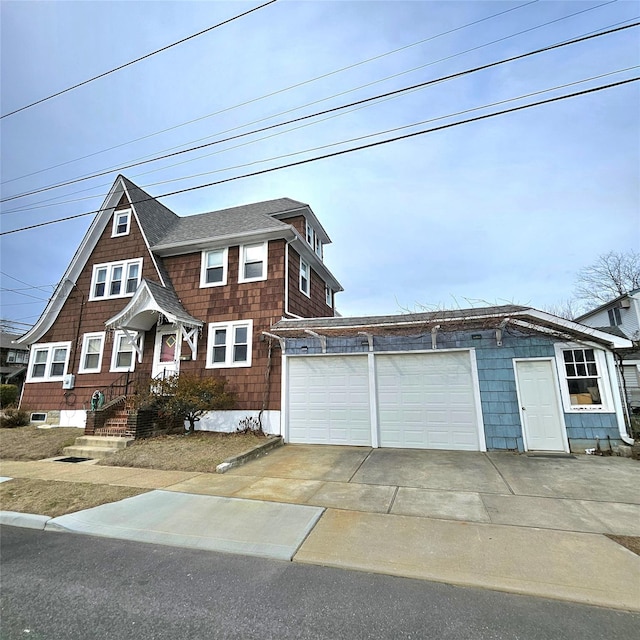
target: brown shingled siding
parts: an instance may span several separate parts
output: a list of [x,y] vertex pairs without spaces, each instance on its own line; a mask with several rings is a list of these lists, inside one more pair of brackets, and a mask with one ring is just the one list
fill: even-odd
[[[78,374],[83,334],[105,330],[105,322],[128,304],[130,297],[89,301],[93,265],[108,262],[143,257],[142,276],[155,281],[160,281],[134,216],[131,221],[130,234],[112,239],[112,217],[107,225],[89,258],[86,265],[52,326],[38,342],[43,343],[72,341],[68,372],[76,375],[76,388],[65,395],[60,382],[25,383],[21,406],[35,410],[70,409],[82,409],[87,407],[94,389],[106,387],[123,374],[109,372],[113,344],[111,334],[106,334],[101,374]],[[148,344],[153,350],[153,340],[145,335],[145,355],[143,363],[136,363],[137,370],[151,370],[151,356],[147,356]]]
[[310,298],[300,291],[299,285],[300,267],[300,256],[296,251],[290,248],[289,253],[289,312],[302,317],[319,317],[334,316],[333,309],[326,304],[325,293],[325,282],[313,269],[313,263],[311,267]]
[[[181,362],[181,371],[199,373],[204,376],[222,375],[227,379],[229,389],[238,395],[237,409],[258,410],[262,408],[265,394],[265,378],[268,356],[268,340],[261,341],[261,332],[269,330],[273,323],[282,318],[284,311],[284,240],[269,242],[267,264],[267,280],[248,283],[239,283],[239,246],[229,247],[228,258],[227,285],[218,287],[200,288],[201,252],[165,258],[164,262],[171,275],[174,287],[178,296],[187,312],[205,323],[198,344],[197,361],[190,360]],[[209,323],[253,319],[252,367],[241,367],[206,369],[206,355]],[[265,409],[280,410],[280,355],[279,344],[275,343],[272,353],[272,362],[268,396]],[[188,353],[188,347],[183,345],[183,354]]]

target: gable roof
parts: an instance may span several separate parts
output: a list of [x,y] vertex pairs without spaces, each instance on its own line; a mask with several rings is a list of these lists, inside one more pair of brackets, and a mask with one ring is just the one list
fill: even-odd
[[409,328],[413,327],[432,328],[439,324],[443,332],[449,326],[452,330],[506,326],[511,325],[552,334],[566,340],[575,339],[591,341],[613,348],[628,349],[634,346],[630,340],[529,307],[516,305],[502,305],[488,307],[378,316],[312,318],[296,319],[283,319],[272,326],[273,332],[291,336],[304,335],[305,330],[338,332],[350,332],[374,328]]
[[174,324],[180,323],[190,327],[202,327],[203,322],[193,317],[185,310],[172,287],[164,287],[150,280],[144,279],[127,305],[104,324],[108,328],[131,328],[135,330],[149,330],[158,320],[158,314],[161,314]]
[[126,188],[131,203],[135,209],[142,231],[146,238],[150,246],[155,245],[180,219],[176,214],[125,177],[121,175],[117,177],[122,180]]
[[154,243],[153,249],[159,251],[181,247],[189,247],[200,242],[204,242],[223,237],[240,236],[255,233],[276,231],[285,232],[289,230],[290,226],[272,217],[272,214],[292,208],[291,203],[295,203],[297,208],[303,205],[287,198],[274,200],[245,205],[191,216],[179,217],[177,223],[170,227],[161,238]]
[[[169,295],[175,295],[169,275],[160,256],[169,254],[198,251],[214,241],[224,242],[229,239],[246,237],[263,240],[281,238],[292,240],[301,239],[300,234],[290,225],[280,221],[275,216],[286,216],[299,210],[306,209],[315,218],[308,205],[288,198],[282,198],[190,216],[181,217],[122,175],[118,175],[115,181],[43,312],[31,330],[16,340],[17,344],[31,344],[38,341],[51,327],[74,287],[100,237],[124,194],[132,208],[151,258],[161,282],[169,291]],[[318,270],[336,290],[343,290],[339,283],[322,262],[318,260]]]
[[579,322],[583,319],[587,318],[615,305],[617,303],[627,298],[632,297],[636,297],[640,292],[640,288],[631,290],[626,293],[619,296],[607,302],[602,304],[595,308],[577,317],[575,321]]

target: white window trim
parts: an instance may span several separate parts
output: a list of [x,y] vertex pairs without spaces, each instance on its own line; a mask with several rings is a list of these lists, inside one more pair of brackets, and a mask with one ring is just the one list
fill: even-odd
[[[606,355],[603,350],[590,344],[568,343],[558,343],[554,344],[556,359],[556,367],[560,384],[561,395],[563,408],[565,413],[573,413],[596,412],[613,413],[615,410],[606,361]],[[593,349],[595,355],[596,365],[598,373],[597,378],[599,382],[599,388],[601,399],[601,405],[572,405],[570,398],[563,353],[566,350],[572,350],[575,349]]]
[[[210,323],[208,333],[206,368],[228,368],[251,367],[252,361],[253,329],[253,319],[239,321]],[[233,362],[233,341],[235,329],[242,326],[247,327],[247,360],[244,362]],[[215,329],[225,328],[227,331],[227,340],[225,344],[225,361],[213,363],[213,355],[214,339]]]
[[333,308],[334,293],[333,291],[329,285],[325,283],[325,301],[328,307],[329,306],[332,310]]
[[[127,278],[129,267],[137,263],[139,268],[137,288],[140,284],[142,277],[143,258],[137,258],[124,261],[96,264],[93,268],[90,291],[89,301],[103,300],[130,297],[136,292],[126,293],[127,282]],[[121,293],[116,295],[109,294],[112,282],[112,276],[113,272],[116,267],[122,267],[122,278]],[[96,279],[98,271],[107,268],[107,278],[105,282],[105,295],[101,296],[95,296],[95,291]]]
[[[266,241],[261,243],[250,243],[240,246],[238,283],[241,283],[263,281],[267,279],[268,264],[268,242]],[[261,277],[249,278],[244,278],[245,256],[246,247],[252,247],[262,245],[263,260],[262,258],[263,266],[263,272]]]
[[[309,263],[302,258],[300,258],[299,279],[299,290],[306,296],[310,298],[311,296],[311,268]],[[303,264],[306,268],[307,280],[307,291],[303,287]]]
[[[41,343],[32,345],[30,354],[31,354],[28,366],[26,382],[31,383],[62,381],[64,377],[68,372],[68,368],[71,349],[71,342]],[[49,373],[52,362],[52,358],[54,350],[59,348],[66,348],[66,356],[63,374],[56,376],[50,376]],[[47,357],[45,363],[45,375],[41,377],[32,377],[32,371],[35,360],[36,353],[42,350],[47,350]]]
[[[124,331],[116,331],[113,335],[113,340],[112,353],[110,367],[110,372],[131,372],[135,370],[135,366],[138,356],[135,348],[131,344],[132,356],[131,366],[127,367],[116,367],[117,357],[117,347],[121,337],[127,337]],[[143,347],[144,333],[140,332],[136,332],[135,339],[142,350]]]
[[[201,267],[200,288],[223,286],[227,284],[228,262],[228,248],[221,249],[202,250]],[[219,251],[223,250],[223,277],[221,282],[208,283],[206,280],[207,258],[208,253],[215,251]]]
[[[102,366],[104,348],[105,338],[105,332],[96,332],[92,333],[88,333],[84,334],[79,367],[78,372],[79,374],[90,373],[100,373]],[[87,354],[87,350],[90,339],[96,339],[96,338],[100,339],[100,349],[98,355],[98,364],[96,368],[85,368],[85,358]]]
[[[130,229],[132,213],[131,209],[121,209],[123,210],[114,211],[113,217],[112,232],[111,238],[125,236],[130,233]],[[118,217],[123,215],[127,213],[127,220],[126,231],[121,233],[117,233],[117,223]]]

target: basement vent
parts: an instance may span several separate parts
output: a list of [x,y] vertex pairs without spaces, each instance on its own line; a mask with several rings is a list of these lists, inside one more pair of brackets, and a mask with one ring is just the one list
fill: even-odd
[[30,417],[30,421],[33,422],[46,422],[47,418],[47,413],[41,412],[43,413],[31,413]]
[[78,457],[70,456],[72,457],[67,457],[59,459],[53,461],[57,462],[78,463],[87,461],[92,460],[92,458],[84,457]]

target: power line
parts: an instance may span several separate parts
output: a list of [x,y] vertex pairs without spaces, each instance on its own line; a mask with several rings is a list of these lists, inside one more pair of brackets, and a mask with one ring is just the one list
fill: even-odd
[[324,115],[385,98],[424,88],[431,85],[444,82],[535,55],[596,38],[639,26],[640,22],[577,38],[545,47],[490,63],[398,89],[373,96],[335,107],[250,131],[182,150],[108,170],[12,196],[0,200],[1,203],[33,195],[106,175],[115,171],[121,172],[127,169],[206,148],[265,131]]
[[[536,102],[452,123],[375,142],[360,146],[294,162],[276,167],[269,168],[204,184],[182,189],[152,197],[145,198],[131,203],[133,205],[143,202],[173,196],[184,193],[219,185],[237,180],[264,174],[309,163],[375,147],[426,134],[431,133],[482,120],[499,116],[558,101],[598,92],[638,81],[640,76],[626,80]],[[95,214],[100,212],[99,209],[79,214],[3,232],[0,236],[16,233]]]
[[[388,133],[417,126],[444,119],[449,118],[484,109],[561,89],[617,74],[637,69],[638,65],[625,68],[576,81],[502,100],[432,118],[418,122],[342,141],[291,153],[259,160],[247,163],[180,177],[146,184],[141,186],[142,189],[155,186],[188,180],[193,178],[205,176],[272,161],[301,154],[320,149],[336,146],[363,139],[374,137]],[[86,197],[63,201],[55,204],[60,205],[72,203],[96,198],[93,196],[86,196]],[[216,152],[220,153],[256,142],[252,141]],[[7,211],[6,214],[31,210],[38,207],[26,208]],[[311,124],[306,124],[286,131],[287,132],[309,126]],[[339,116],[338,114],[324,118],[322,122]],[[351,113],[368,106],[363,105],[347,113]],[[278,134],[273,134],[256,140],[260,141]],[[385,100],[394,99],[390,97]]]
[[276,0],[268,0],[268,2],[233,17],[194,34],[135,59],[110,70],[102,73],[72,86],[31,103],[0,116],[0,119],[8,117],[80,87],[125,68],[150,57],[218,28],[265,7],[278,1]]
[[[194,140],[186,144],[190,144],[194,142],[198,142],[220,135],[243,128],[252,124],[256,124],[273,118],[288,113],[329,100],[333,98],[353,92],[388,80],[393,79],[405,74],[410,73],[435,64],[446,61],[465,54],[471,52],[475,51],[490,45],[498,43],[523,34],[549,25],[554,23],[574,16],[584,12],[599,8],[618,0],[611,0],[611,2],[607,2],[603,4],[571,14],[569,14],[560,18],[529,28],[489,42],[463,51],[431,62],[408,70],[403,71],[369,83],[338,93],[328,97],[313,101],[304,105],[301,105],[270,116],[258,119],[244,125],[233,127],[209,136],[195,140]],[[211,155],[213,154],[207,154],[207,155],[196,158],[178,163],[176,163],[169,165],[140,174],[135,175],[143,175],[157,171],[164,170],[170,167],[177,166],[186,162],[191,162]],[[33,206],[31,207],[21,207],[8,211],[0,212],[0,216],[1,215],[17,212],[35,210],[33,209],[43,208],[40,206]],[[65,200],[61,202],[56,203],[50,206],[56,206],[68,203],[69,202],[75,202],[86,199],[90,199],[95,196],[88,196],[88,197],[71,200]],[[107,184],[101,184],[90,188],[77,191],[71,193],[66,195],[73,195],[94,189],[100,188],[109,185]],[[604,29],[610,29],[619,25],[624,25],[634,20],[639,16],[637,16],[631,19],[609,25]],[[43,200],[39,201],[36,205],[41,205],[52,201],[65,196],[56,196],[58,197],[50,198]],[[153,155],[148,155],[137,159],[140,160],[146,160],[150,158],[152,159],[148,161],[153,161]],[[107,173],[120,169],[117,165],[109,168],[106,172]],[[599,33],[598,31],[593,31],[582,35],[584,36],[588,36]],[[179,149],[181,145],[165,149],[165,151],[170,151],[174,149]],[[215,114],[223,112],[236,107],[230,107],[228,108],[210,115],[217,115]],[[257,131],[249,132],[242,135],[248,135],[264,130],[259,128]],[[88,179],[92,176],[90,174],[82,177]],[[28,194],[22,194],[13,198],[21,197],[24,195],[30,195]],[[217,143],[226,141],[227,140],[222,140],[211,144],[217,144]],[[163,184],[163,181],[152,184]],[[568,41],[563,41],[560,43],[555,44],[563,44]],[[358,63],[351,66],[356,66],[363,63]],[[281,125],[273,125],[276,126],[280,126],[287,123],[281,123]],[[464,27],[458,27],[460,28],[454,29],[454,31],[462,28]],[[249,101],[252,102],[263,98],[260,98],[255,100]],[[382,57],[387,54],[385,54],[376,57]],[[128,143],[126,143],[117,146],[123,146]],[[53,188],[55,188],[55,185],[49,185]],[[407,45],[405,48],[414,45]],[[288,122],[293,122],[296,120],[292,120]],[[226,139],[234,139],[234,137]],[[439,36],[434,36],[432,39]],[[151,134],[149,137],[156,134]],[[89,155],[84,157],[90,157]],[[55,166],[61,166],[60,164]],[[520,5],[523,6],[528,6],[526,5]],[[89,154],[92,155],[97,155],[95,154]],[[237,146],[232,148],[237,148]],[[489,18],[485,18],[484,20]],[[323,112],[319,112],[322,114]],[[501,14],[494,14],[499,15]],[[489,16],[494,17],[496,16]]]
[[[523,4],[491,15],[421,40],[338,69],[259,97],[179,124],[102,150],[40,170],[4,181],[0,184],[6,184],[82,160],[137,142],[141,141],[202,120],[279,94],[317,81],[399,52],[477,24],[536,3],[541,0],[532,0]],[[579,13],[593,10],[618,0],[611,0],[600,5],[578,12]],[[578,14],[569,14],[566,18]]]
[[[42,290],[46,287],[54,286],[56,285],[49,285],[35,286],[28,283],[13,276],[2,271],[0,271],[0,275],[11,279],[30,288],[33,288]],[[45,293],[49,293],[46,290]]]

